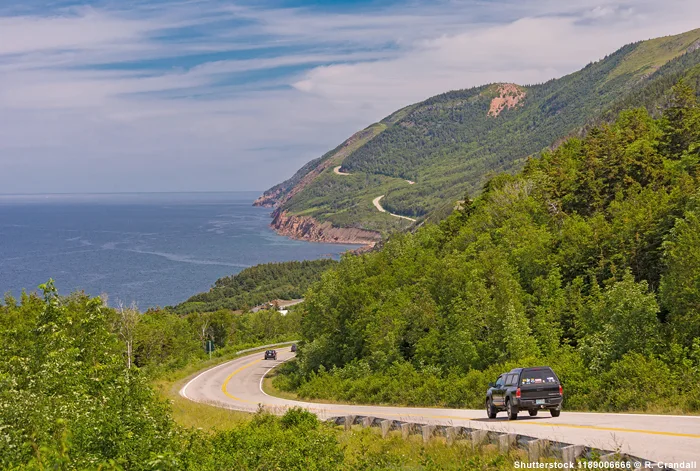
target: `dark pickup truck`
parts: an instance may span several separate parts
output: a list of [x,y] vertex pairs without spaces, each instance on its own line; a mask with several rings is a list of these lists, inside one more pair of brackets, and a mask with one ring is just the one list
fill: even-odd
[[270,359],[277,360],[277,354],[276,350],[268,350],[265,352],[264,359],[266,360]]
[[499,376],[495,383],[490,383],[486,396],[486,407],[488,418],[495,419],[499,411],[506,411],[509,420],[516,420],[520,410],[528,410],[530,416],[536,416],[539,409],[548,409],[552,417],[556,417],[560,415],[563,397],[563,390],[559,379],[550,367],[516,368]]

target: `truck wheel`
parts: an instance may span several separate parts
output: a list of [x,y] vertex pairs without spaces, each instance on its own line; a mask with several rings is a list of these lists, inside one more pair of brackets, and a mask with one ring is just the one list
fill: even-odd
[[536,410],[530,410],[528,411],[530,416],[532,417],[537,416],[538,412],[538,410],[534,409]]
[[486,405],[487,415],[489,419],[495,419],[497,415],[497,411],[495,407],[494,407],[490,398],[486,400]]
[[552,417],[559,417],[561,412],[561,409],[550,409],[550,413]]
[[514,406],[512,406],[510,399],[506,399],[506,410],[508,417],[509,420],[516,420],[518,416],[518,408]]

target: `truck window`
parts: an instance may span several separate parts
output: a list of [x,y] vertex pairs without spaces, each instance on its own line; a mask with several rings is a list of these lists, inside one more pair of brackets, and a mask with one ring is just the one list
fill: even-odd
[[506,376],[506,381],[505,385],[508,386],[512,386],[516,385],[517,381],[517,374],[510,374]]
[[521,385],[534,384],[542,384],[553,383],[557,384],[559,382],[558,379],[551,369],[545,368],[547,369],[533,369],[531,370],[527,369],[522,372],[520,383]]
[[496,382],[496,386],[499,387],[503,386],[504,382],[504,376],[499,376]]

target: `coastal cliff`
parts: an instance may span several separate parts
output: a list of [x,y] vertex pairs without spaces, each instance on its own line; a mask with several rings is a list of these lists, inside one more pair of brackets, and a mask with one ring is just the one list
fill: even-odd
[[[544,149],[552,149],[572,136],[581,136],[598,123],[608,122],[633,103],[655,114],[667,107],[670,88],[682,78],[692,84],[697,84],[697,69],[700,64],[700,28],[679,35],[663,37],[629,44],[575,72],[536,85],[520,85],[510,82],[491,83],[466,89],[449,91],[401,108],[378,122],[356,133],[341,145],[306,164],[289,179],[267,190],[256,204],[282,209],[292,214],[314,217],[316,221],[333,221],[336,226],[361,228],[386,234],[408,229],[407,219],[400,220],[390,213],[416,219],[416,225],[426,220],[437,221],[449,215],[456,201],[464,199],[465,192],[475,196],[482,192],[487,181],[501,173],[515,173]],[[370,203],[383,195],[379,207]]]
[[361,244],[369,246],[373,246],[381,240],[381,235],[377,232],[354,228],[343,228],[335,227],[329,222],[320,222],[309,216],[300,216],[289,214],[279,208],[273,212],[273,220],[271,225],[278,234],[290,237],[294,239],[328,243]]
[[254,201],[253,206],[272,207],[281,207],[298,193],[302,191],[324,172],[334,165],[340,164],[349,154],[384,130],[386,126],[379,124],[374,124],[354,134],[340,145],[323,156],[306,164],[289,179],[269,189]]
[[277,204],[282,193],[282,189],[279,189],[268,193],[267,192],[263,194],[254,201],[253,206],[256,206],[270,208],[276,207]]

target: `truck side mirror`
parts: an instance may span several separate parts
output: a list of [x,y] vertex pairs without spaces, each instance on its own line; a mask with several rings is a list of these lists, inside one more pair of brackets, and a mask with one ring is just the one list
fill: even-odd
[[489,388],[493,388],[495,387],[495,383],[491,382],[488,383]]

